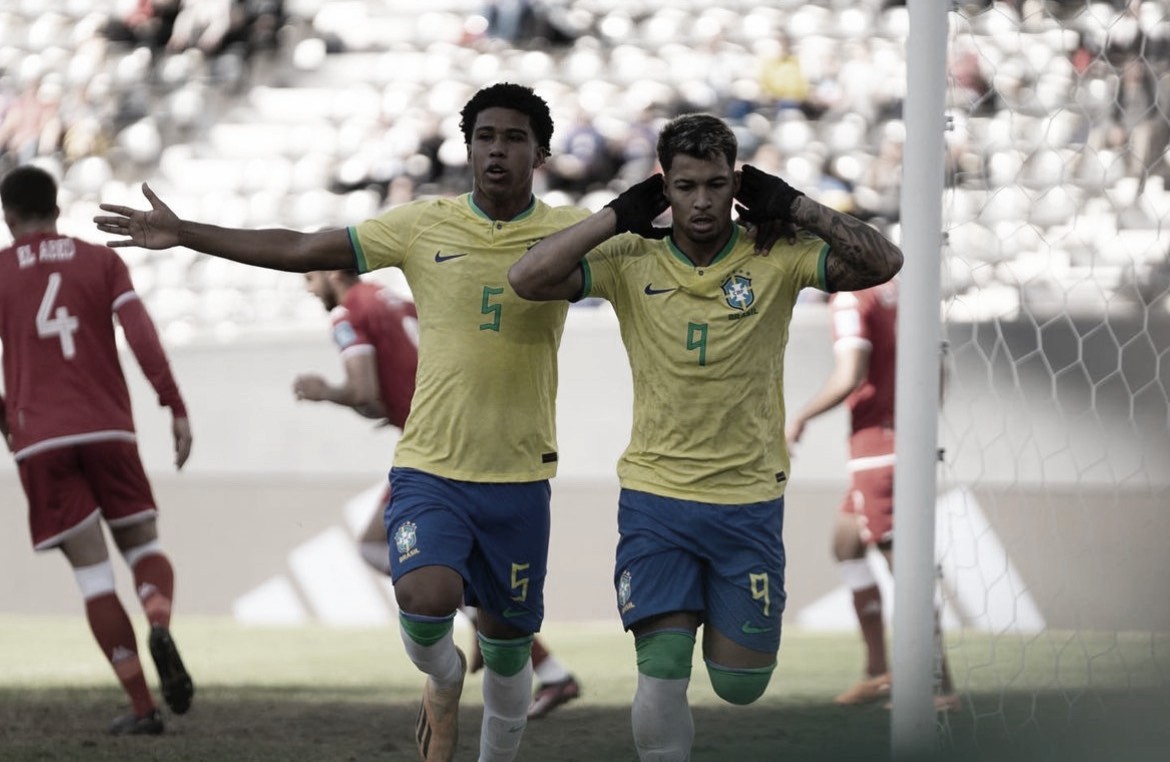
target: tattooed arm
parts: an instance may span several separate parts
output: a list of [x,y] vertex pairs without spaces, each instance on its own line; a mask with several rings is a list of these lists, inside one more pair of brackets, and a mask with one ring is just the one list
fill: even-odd
[[797,225],[818,235],[831,246],[826,262],[826,286],[828,291],[853,291],[868,288],[887,281],[899,272],[903,263],[903,255],[900,249],[873,227],[848,214],[835,211],[805,196],[798,196],[791,208],[792,219]]
[[902,267],[903,255],[899,248],[872,227],[850,215],[833,210],[809,198],[779,178],[745,164],[741,170],[740,188],[736,196],[743,206],[739,207],[741,218],[753,222],[776,220],[793,223],[818,235],[831,246],[826,263],[826,286],[828,291],[854,291],[877,285],[891,279]]

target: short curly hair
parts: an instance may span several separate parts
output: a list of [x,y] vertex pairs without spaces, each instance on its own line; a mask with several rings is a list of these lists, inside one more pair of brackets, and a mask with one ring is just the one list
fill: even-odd
[[10,171],[0,182],[0,203],[5,211],[25,220],[52,218],[57,212],[57,183],[50,173],[39,167],[32,165],[22,165]]
[[466,145],[470,145],[476,120],[481,111],[491,108],[507,108],[527,115],[529,119],[539,147],[547,152],[551,150],[551,139],[554,127],[548,104],[529,87],[511,83],[500,83],[478,90],[462,109],[460,126]]
[[664,171],[669,171],[675,157],[680,154],[702,159],[713,159],[720,155],[725,157],[729,166],[734,169],[738,150],[737,140],[734,133],[722,119],[709,114],[692,113],[681,115],[671,120],[661,131],[657,145],[657,153],[660,164]]

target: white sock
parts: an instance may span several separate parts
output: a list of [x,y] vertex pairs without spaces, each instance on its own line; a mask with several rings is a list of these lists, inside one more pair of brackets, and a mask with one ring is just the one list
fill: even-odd
[[511,762],[517,754],[527,719],[527,711],[531,701],[533,671],[530,659],[522,670],[508,678],[495,672],[489,667],[484,669],[483,694],[484,706],[481,730],[479,762]]
[[690,758],[690,751],[694,737],[694,724],[687,697],[689,679],[659,679],[639,673],[637,687],[631,710],[633,733],[640,762],[687,762]]
[[98,596],[114,592],[116,587],[114,569],[111,561],[108,559],[93,565],[81,567],[73,567],[72,571],[83,598],[87,601]]
[[550,654],[539,665],[535,667],[535,675],[539,684],[543,685],[563,682],[569,678],[570,674],[564,666],[555,657]]
[[842,580],[848,589],[853,592],[865,589],[878,584],[877,579],[867,558],[849,559],[838,562],[838,569]]
[[454,643],[452,631],[447,632],[440,640],[429,646],[424,646],[414,641],[404,629],[400,627],[400,631],[407,655],[420,671],[428,675],[437,687],[442,688],[455,687],[463,678],[463,669]]

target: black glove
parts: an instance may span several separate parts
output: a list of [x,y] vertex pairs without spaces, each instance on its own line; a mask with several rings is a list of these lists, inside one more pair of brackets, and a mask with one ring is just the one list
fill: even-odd
[[647,237],[651,237],[653,220],[669,207],[669,203],[664,195],[663,174],[655,174],[649,178],[630,187],[606,205],[616,213],[617,219],[615,234],[630,232]]
[[742,204],[735,207],[741,219],[754,224],[775,220],[786,223],[792,223],[792,207],[797,197],[804,195],[781,179],[745,164],[742,168],[740,188],[735,198]]

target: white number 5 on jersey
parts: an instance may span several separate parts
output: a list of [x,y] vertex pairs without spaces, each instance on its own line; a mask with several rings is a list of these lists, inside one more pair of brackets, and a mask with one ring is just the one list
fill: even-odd
[[60,288],[62,278],[60,273],[50,273],[46,289],[36,316],[36,325],[37,333],[40,338],[58,337],[64,359],[72,359],[75,355],[76,349],[73,337],[79,326],[79,320],[70,314],[65,306],[54,307]]

